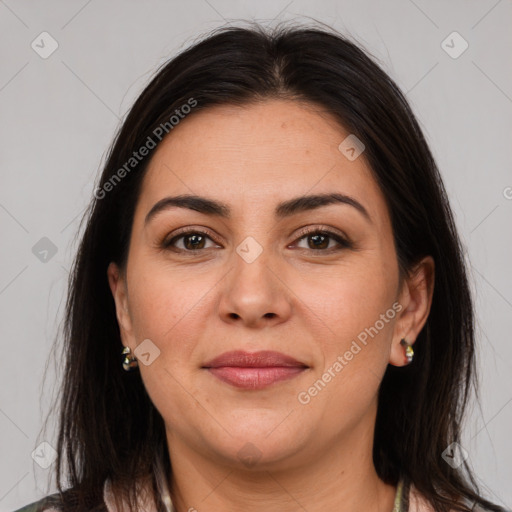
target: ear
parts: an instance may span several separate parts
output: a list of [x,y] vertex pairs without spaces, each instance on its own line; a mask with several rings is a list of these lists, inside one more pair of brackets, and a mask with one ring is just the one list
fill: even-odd
[[404,280],[398,301],[402,308],[399,314],[395,325],[389,363],[395,366],[403,366],[407,364],[404,347],[399,343],[403,337],[412,346],[426,322],[431,308],[434,287],[435,273],[435,264],[432,256],[426,256],[417,264]]
[[111,262],[108,267],[107,274],[110,288],[114,299],[117,319],[120,330],[121,339],[124,346],[129,347],[134,351],[136,347],[135,339],[133,334],[132,321],[129,311],[126,281],[126,277],[124,274],[115,263]]

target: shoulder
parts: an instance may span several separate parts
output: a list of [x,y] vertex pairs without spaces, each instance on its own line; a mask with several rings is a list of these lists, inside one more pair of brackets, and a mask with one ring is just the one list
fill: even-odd
[[502,507],[490,509],[491,508],[484,507],[480,505],[475,505],[473,509],[474,512],[498,512],[496,511],[503,512],[512,512],[512,509],[506,508],[508,509],[506,509]]
[[[63,503],[63,495],[58,492],[56,492],[14,511],[15,512],[63,512],[64,508]],[[104,512],[117,510],[111,481],[108,478],[104,481],[102,495],[103,493],[103,500],[102,504],[93,509],[96,511],[101,510]],[[139,510],[154,510],[151,508],[144,507]],[[123,499],[123,511],[127,505]],[[64,494],[69,493],[69,489],[63,492]],[[75,501],[73,496],[70,501]]]
[[[408,512],[435,512],[433,507],[427,499],[417,490],[413,484],[410,484],[409,501],[409,505]],[[512,512],[512,509],[498,508],[489,508],[476,504],[472,504],[465,500],[464,504],[468,506],[472,506],[471,510],[474,512]]]
[[27,505],[13,512],[59,512],[62,510],[59,506],[60,501],[58,492],[57,493],[47,496],[42,499]]

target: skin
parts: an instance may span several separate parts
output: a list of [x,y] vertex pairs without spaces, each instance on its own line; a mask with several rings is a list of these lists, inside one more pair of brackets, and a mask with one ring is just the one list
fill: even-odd
[[[428,318],[433,293],[434,261],[426,256],[408,277],[400,281],[389,211],[363,155],[351,162],[337,148],[349,133],[327,114],[313,105],[283,100],[268,100],[242,107],[220,105],[194,113],[181,122],[157,148],[149,166],[136,207],[126,268],[109,265],[108,273],[123,344],[133,350],[147,338],[161,351],[150,365],[138,364],[148,395],[164,418],[173,473],[171,493],[177,511],[327,511],[391,511],[396,488],[379,480],[371,458],[379,386],[388,364],[406,365],[401,338],[412,344]],[[237,389],[215,378],[201,365],[223,352],[235,350],[275,350],[291,356],[309,366],[301,375],[260,390]],[[397,301],[403,308],[380,330],[308,404],[301,404],[296,396],[310,388],[365,329],[374,324]],[[277,220],[273,210],[278,203],[301,195],[336,192],[354,197],[368,210],[371,223],[351,205],[333,204]],[[144,219],[155,203],[168,195],[195,194],[227,203],[232,210],[232,218],[225,219],[182,208],[162,210],[145,225]],[[206,229],[209,233],[196,250],[188,237],[177,239],[174,244],[182,253],[160,247],[161,240],[170,240],[179,228]],[[347,249],[328,237],[319,249],[300,228],[327,228],[350,239],[354,245]],[[249,264],[235,250],[249,235],[259,243],[263,252]],[[258,460],[250,467],[238,454],[248,442],[255,446]]]

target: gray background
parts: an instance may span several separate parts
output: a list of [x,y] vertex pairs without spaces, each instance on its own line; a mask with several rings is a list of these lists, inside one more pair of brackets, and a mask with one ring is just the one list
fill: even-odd
[[[28,1],[0,0],[0,163],[1,167],[0,218],[2,245],[0,264],[1,360],[0,385],[0,510],[9,511],[45,495],[48,471],[32,460],[32,452],[43,442],[55,445],[54,423],[50,421],[46,435],[39,435],[54,392],[55,376],[60,363],[52,360],[50,351],[62,318],[68,271],[76,245],[74,238],[108,147],[119,123],[158,65],[210,29],[238,20],[270,21],[318,19],[353,37],[375,56],[408,96],[439,164],[468,256],[478,316],[478,364],[481,387],[481,407],[473,403],[466,425],[462,444],[487,496],[509,508],[512,503],[512,444],[509,437],[512,424],[512,341],[510,336],[512,309],[512,228],[511,130],[512,126],[512,4],[510,0],[452,1],[400,0],[387,1],[301,0],[270,0],[246,1],[223,0],[159,1]],[[45,60],[30,46],[32,42],[49,49],[49,38],[41,43],[41,32],[46,31],[58,42],[58,49]],[[456,52],[462,48],[460,40],[446,37],[456,30],[470,46],[456,59],[445,51],[447,44]],[[34,457],[51,463],[51,449],[45,444]],[[48,378],[42,382],[48,360]]]

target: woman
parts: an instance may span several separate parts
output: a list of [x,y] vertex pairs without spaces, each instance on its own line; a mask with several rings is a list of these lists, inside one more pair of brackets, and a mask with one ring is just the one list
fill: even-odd
[[[440,175],[417,122],[400,90],[369,56],[334,30],[296,27],[267,30],[257,26],[219,29],[163,66],[136,101],[113,144],[93,200],[70,281],[66,321],[66,367],[61,405],[56,476],[60,492],[22,510],[305,511],[394,511],[505,510],[481,497],[460,443],[461,422],[474,378],[473,310],[462,250]],[[66,475],[69,489],[60,485]]]

